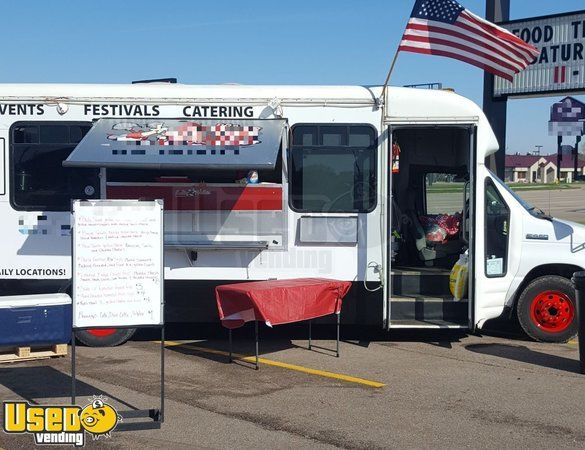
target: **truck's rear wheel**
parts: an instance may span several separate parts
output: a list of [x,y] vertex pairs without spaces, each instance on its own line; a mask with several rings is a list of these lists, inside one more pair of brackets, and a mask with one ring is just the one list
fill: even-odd
[[123,344],[132,337],[136,330],[137,329],[121,329],[112,328],[108,329],[96,329],[80,330],[76,331],[76,336],[77,340],[86,345],[92,347],[111,347]]
[[520,296],[517,305],[517,313],[520,324],[526,333],[535,340],[545,342],[565,342],[577,334],[578,325],[577,320],[575,291],[571,282],[566,278],[551,275],[538,278],[529,283]]

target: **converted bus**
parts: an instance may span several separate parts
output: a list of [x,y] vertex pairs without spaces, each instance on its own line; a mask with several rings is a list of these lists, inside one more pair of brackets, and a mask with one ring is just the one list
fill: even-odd
[[[344,304],[342,322],[397,328],[481,329],[489,319],[516,315],[527,334],[536,340],[562,342],[577,332],[575,294],[569,277],[585,267],[585,229],[580,225],[552,218],[523,201],[485,166],[486,158],[498,150],[498,143],[480,107],[450,91],[388,88],[381,101],[382,89],[357,86],[192,86],[163,83],[124,85],[1,85],[0,92],[0,195],[2,257],[0,261],[0,295],[19,295],[66,292],[71,290],[71,199],[164,199],[166,322],[218,320],[213,291],[218,283],[317,276],[354,282]],[[79,331],[78,339],[89,345],[117,345],[131,338],[132,329]],[[464,253],[469,278],[456,299],[450,291],[449,273]]]

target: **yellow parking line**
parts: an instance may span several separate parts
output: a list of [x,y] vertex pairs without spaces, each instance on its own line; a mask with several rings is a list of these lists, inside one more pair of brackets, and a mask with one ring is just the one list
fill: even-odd
[[[267,365],[309,374],[358,384],[374,388],[382,388],[386,384],[357,377],[326,371],[306,367],[272,360],[264,358],[259,358],[257,362]],[[198,352],[218,355],[229,356],[229,352],[222,351],[193,345],[193,341],[185,342],[165,341],[166,347],[183,346]],[[247,362],[255,363],[255,356],[249,356],[233,353],[233,358],[239,360]]]
[[576,339],[572,339],[568,341],[567,344],[572,345],[578,345],[578,340]]

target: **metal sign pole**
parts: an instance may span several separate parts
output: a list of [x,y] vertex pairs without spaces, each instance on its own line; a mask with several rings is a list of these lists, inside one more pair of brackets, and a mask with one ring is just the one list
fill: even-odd
[[160,405],[159,420],[162,424],[164,421],[164,413],[165,381],[164,359],[165,341],[165,327],[164,322],[161,328],[161,394]]
[[580,135],[576,137],[576,141],[573,153],[574,159],[574,176],[573,181],[577,181],[579,174],[579,145],[582,139],[582,135]]
[[560,134],[557,138],[557,179],[559,183],[561,180],[561,174],[562,148],[562,142],[563,138]]
[[71,403],[74,405],[76,401],[76,352],[75,337],[75,333],[72,328],[71,339],[71,379],[72,383],[71,388],[71,399],[72,399]]
[[75,335],[75,331],[73,327],[73,323],[75,319],[75,314],[76,310],[75,305],[75,280],[76,276],[75,263],[75,248],[76,242],[75,237],[76,225],[75,221],[76,217],[75,200],[72,199],[70,208],[73,218],[72,217],[71,238],[71,262],[72,300],[71,311],[72,309],[72,320],[71,343],[71,383],[72,381],[71,392],[72,404],[75,404],[76,400],[76,358]]
[[[506,137],[507,115],[507,102],[508,100],[506,96],[498,97],[494,97],[494,75],[485,71],[484,76],[483,105],[483,110],[495,134],[499,144],[499,150],[494,155],[490,156],[486,162],[489,168],[497,174],[499,178],[504,179],[505,171],[505,157]],[[486,0],[486,20],[495,23],[509,20],[510,12],[510,0]]]

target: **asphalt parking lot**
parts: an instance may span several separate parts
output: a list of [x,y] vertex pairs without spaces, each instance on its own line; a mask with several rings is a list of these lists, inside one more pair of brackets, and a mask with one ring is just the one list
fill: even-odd
[[[264,362],[257,372],[247,359],[229,364],[225,353],[227,342],[223,333],[208,339],[184,339],[184,333],[175,333],[166,350],[166,419],[161,430],[114,431],[111,438],[87,442],[87,448],[341,448],[417,448],[458,447],[491,448],[573,448],[585,446],[585,377],[578,373],[578,350],[575,342],[559,345],[541,344],[525,340],[522,336],[505,337],[456,334],[451,332],[386,334],[367,331],[347,332],[352,337],[341,342],[341,358],[321,349],[308,351],[303,329],[281,327],[278,331],[261,328],[260,352]],[[102,393],[120,410],[158,407],[160,345],[149,336],[144,337],[113,349],[78,347],[78,403]],[[32,403],[50,404],[67,402],[70,391],[70,357],[0,366],[0,399],[5,400],[25,399]],[[32,435],[0,435],[0,448],[32,448]],[[254,352],[250,334],[244,329],[234,335],[235,351],[246,356]],[[316,329],[316,346],[333,349],[334,340],[325,340],[331,329]]]
[[[122,431],[122,427],[135,421],[125,419],[110,439],[87,440],[87,448],[272,448],[429,448],[458,447],[489,448],[585,448],[585,375],[579,375],[577,342],[558,345],[535,343],[518,334],[514,327],[504,326],[504,332],[489,332],[483,335],[414,331],[386,334],[378,330],[342,328],[341,358],[322,348],[334,348],[333,329],[315,327],[315,351],[308,351],[305,326],[285,326],[270,330],[261,326],[261,368],[256,372],[248,355],[253,354],[252,326],[235,333],[234,350],[243,357],[230,365],[227,360],[227,340],[219,325],[203,328],[194,324],[169,327],[166,357],[165,422],[160,430]],[[142,333],[134,341],[113,349],[78,347],[78,404],[85,404],[95,395],[103,394],[121,411],[159,407],[159,349],[156,333]],[[0,365],[0,400],[25,400],[33,404],[65,404],[69,402],[71,361],[69,357]],[[584,186],[577,189],[558,191],[521,191],[520,195],[554,216],[584,222],[583,200]],[[34,447],[31,435],[8,435],[0,432],[0,449],[26,449]]]

